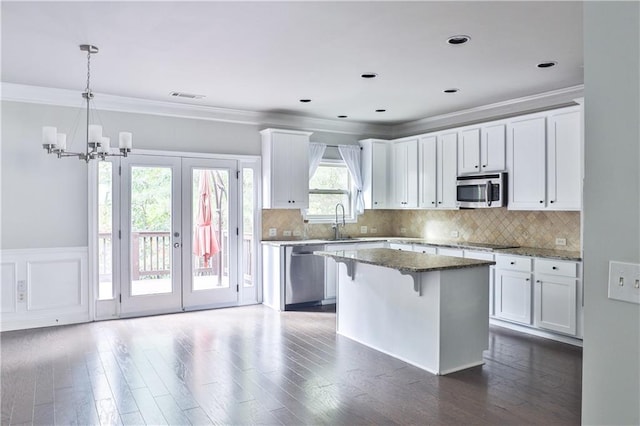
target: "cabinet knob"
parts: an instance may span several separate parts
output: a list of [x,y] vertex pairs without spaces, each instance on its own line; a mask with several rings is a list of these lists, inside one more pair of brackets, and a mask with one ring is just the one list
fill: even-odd
[[288,200],[288,203],[291,203],[291,200]]
[[292,200],[292,203],[295,203],[295,200]]
[[374,202],[374,205],[377,205],[378,203],[379,202]]
[[511,261],[513,262],[510,262],[511,265],[515,265],[515,262]]
[[488,166],[485,164],[481,166],[484,168],[485,168]]
[[536,280],[536,283],[541,283],[541,281],[540,280]]
[[438,204],[442,204],[442,201],[439,201]]
[[527,281],[527,282],[531,280],[528,278],[526,278],[525,281]]
[[551,199],[550,203],[554,203],[556,201],[552,200]]
[[480,166],[476,165],[473,167],[477,169],[477,168]]
[[435,204],[435,201],[432,201],[431,204]]
[[540,200],[539,203],[543,203],[543,200]]
[[558,269],[555,265],[554,267],[553,265],[552,270],[557,270]]

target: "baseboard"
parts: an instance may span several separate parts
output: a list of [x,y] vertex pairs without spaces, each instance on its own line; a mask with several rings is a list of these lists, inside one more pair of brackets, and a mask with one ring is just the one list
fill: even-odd
[[578,338],[554,333],[528,327],[512,323],[499,320],[500,319],[490,318],[490,325],[497,326],[536,336],[541,337],[560,342],[570,344],[576,346],[583,347],[583,340]]

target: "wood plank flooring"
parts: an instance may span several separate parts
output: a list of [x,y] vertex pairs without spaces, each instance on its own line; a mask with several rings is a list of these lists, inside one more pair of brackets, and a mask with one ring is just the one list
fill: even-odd
[[445,376],[435,376],[335,334],[335,313],[328,311],[278,313],[260,305],[243,307],[1,333],[1,424],[74,425],[101,424],[105,425],[270,424],[300,425],[305,424],[355,425],[362,424],[521,425],[530,424],[561,425],[580,424],[582,349],[492,326],[489,350],[485,352],[485,365]]

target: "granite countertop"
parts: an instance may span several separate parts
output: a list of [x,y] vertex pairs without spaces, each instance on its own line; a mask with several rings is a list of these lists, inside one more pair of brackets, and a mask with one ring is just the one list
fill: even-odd
[[546,249],[531,247],[510,247],[505,245],[501,245],[476,242],[439,241],[429,240],[421,238],[401,237],[358,237],[338,240],[325,240],[321,239],[303,240],[263,240],[262,244],[274,246],[302,246],[307,245],[330,244],[355,243],[362,242],[388,242],[410,244],[418,244],[461,249],[468,249],[476,251],[484,251],[502,254],[508,254],[535,257],[574,261],[582,261],[581,254],[579,251],[574,251],[551,249]]
[[579,251],[574,251],[550,249],[546,249],[530,247],[520,247],[516,248],[512,248],[497,250],[496,253],[501,254],[508,254],[544,258],[573,261],[582,261],[581,254]]
[[358,262],[389,268],[396,269],[402,272],[415,273],[465,268],[494,265],[494,262],[452,257],[448,256],[434,255],[380,248],[380,249],[347,250],[335,251],[316,251],[314,254],[330,257],[340,260],[354,260]]

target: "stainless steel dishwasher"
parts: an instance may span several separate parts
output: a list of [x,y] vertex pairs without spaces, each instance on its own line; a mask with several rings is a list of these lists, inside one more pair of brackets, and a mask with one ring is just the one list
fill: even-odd
[[324,245],[305,245],[299,246],[286,247],[286,268],[285,305],[289,305],[315,302],[319,302],[324,299],[325,285],[325,257],[313,255],[314,251],[324,250]]

